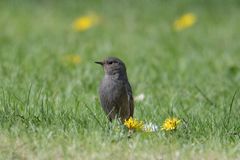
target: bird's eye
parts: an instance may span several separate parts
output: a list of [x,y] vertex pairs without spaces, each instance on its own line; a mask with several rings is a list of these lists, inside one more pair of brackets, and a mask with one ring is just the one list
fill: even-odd
[[108,64],[112,64],[113,62],[114,61],[109,61]]

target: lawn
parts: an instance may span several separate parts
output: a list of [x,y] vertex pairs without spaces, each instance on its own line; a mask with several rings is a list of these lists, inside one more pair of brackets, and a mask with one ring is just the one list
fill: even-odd
[[[0,141],[0,159],[128,159],[240,159],[240,62],[240,4],[238,0],[221,1],[213,0],[209,1],[197,0],[168,1],[148,0],[125,0],[119,1],[115,0],[61,1],[1,0],[0,5]],[[93,62],[101,60],[108,56],[115,56],[121,58],[127,66],[128,77],[133,89],[134,96],[144,94],[144,99],[135,103],[135,110],[134,117],[146,123],[151,122],[159,127],[157,132],[135,132],[130,134],[124,126],[115,123],[109,123],[101,108],[98,96],[98,87],[104,73],[102,68]],[[174,26],[175,21],[188,12],[196,17],[195,23],[188,27],[177,31]],[[74,22],[80,17],[89,15],[95,17],[96,21],[91,27],[80,31],[73,28]],[[167,117],[175,117],[181,120],[180,124],[175,131],[162,131],[161,126]]]

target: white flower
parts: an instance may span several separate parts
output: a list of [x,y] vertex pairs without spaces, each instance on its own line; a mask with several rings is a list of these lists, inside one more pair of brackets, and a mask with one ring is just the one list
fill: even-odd
[[138,95],[133,99],[136,101],[143,101],[145,97],[146,96],[142,93]]
[[148,132],[154,132],[158,131],[158,126],[157,125],[152,123],[153,122],[148,122],[150,123],[145,123],[143,129],[143,131]]

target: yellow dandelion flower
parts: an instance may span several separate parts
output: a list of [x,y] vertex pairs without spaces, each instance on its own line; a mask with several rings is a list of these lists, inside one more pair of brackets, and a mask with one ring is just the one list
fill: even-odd
[[138,121],[138,120],[131,117],[129,119],[124,121],[124,125],[130,130],[142,130],[144,126],[143,122],[142,121]]
[[73,29],[76,31],[83,31],[87,30],[92,27],[98,23],[99,19],[96,15],[91,15],[87,16],[83,16],[76,19],[73,23]]
[[81,58],[80,55],[74,54],[69,54],[71,55],[67,55],[64,57],[64,61],[71,64],[75,64],[75,65],[80,63],[81,62]]
[[161,130],[172,131],[170,130],[175,130],[180,122],[180,120],[176,118],[167,118],[164,122],[162,127]]
[[178,31],[180,31],[184,29],[188,28],[194,25],[196,21],[196,17],[195,15],[191,13],[188,13],[182,16],[174,22],[174,29]]

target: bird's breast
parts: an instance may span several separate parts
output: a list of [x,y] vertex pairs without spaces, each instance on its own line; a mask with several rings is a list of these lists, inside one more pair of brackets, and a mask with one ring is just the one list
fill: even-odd
[[110,102],[118,101],[120,99],[124,98],[127,94],[125,86],[123,81],[121,80],[117,80],[113,79],[110,77],[104,77],[104,78],[101,83],[100,90],[100,96],[105,98],[106,99]]

